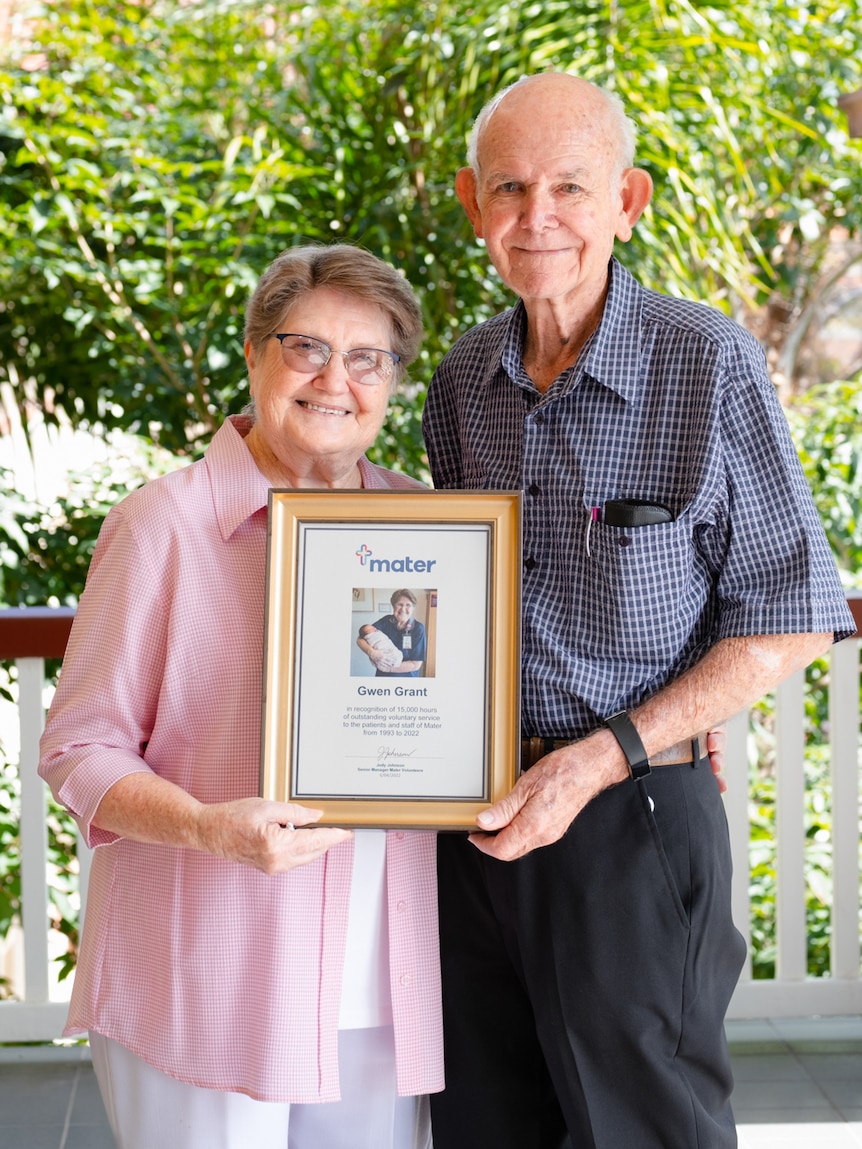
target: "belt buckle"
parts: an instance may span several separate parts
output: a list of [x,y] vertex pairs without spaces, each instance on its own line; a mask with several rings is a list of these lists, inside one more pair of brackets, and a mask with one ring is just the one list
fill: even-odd
[[527,764],[526,768],[530,768],[536,764],[545,754],[545,739],[537,736],[532,736],[527,741]]
[[537,736],[531,736],[521,738],[521,772],[532,767],[540,760],[554,750],[568,744],[567,740],[559,740]]

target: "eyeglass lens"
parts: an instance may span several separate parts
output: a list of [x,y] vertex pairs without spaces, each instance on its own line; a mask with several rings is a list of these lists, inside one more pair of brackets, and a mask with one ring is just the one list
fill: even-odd
[[347,374],[353,381],[369,385],[385,383],[391,378],[398,357],[391,353],[375,348],[356,348],[349,351],[336,351],[322,341],[296,334],[277,334],[281,347],[283,361],[289,368],[302,372],[310,372],[324,367],[334,353],[343,357]]

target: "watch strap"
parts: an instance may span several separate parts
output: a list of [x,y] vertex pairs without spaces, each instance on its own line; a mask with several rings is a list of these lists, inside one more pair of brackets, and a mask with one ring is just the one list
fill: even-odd
[[629,766],[632,778],[639,779],[651,773],[651,767],[647,753],[635,726],[629,714],[623,710],[604,719],[604,725],[613,733],[625,755]]

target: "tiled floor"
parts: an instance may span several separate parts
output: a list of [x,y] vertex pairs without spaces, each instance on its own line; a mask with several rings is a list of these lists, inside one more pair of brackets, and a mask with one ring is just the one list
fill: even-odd
[[94,1076],[88,1048],[80,1046],[0,1046],[0,1148],[5,1149],[114,1149],[114,1143]]
[[758,1022],[733,1021],[727,1024],[736,1082],[733,1101],[738,1126],[740,1149],[862,1149],[862,1017]]
[[[739,1130],[739,1149],[862,1149],[862,1017],[762,1022],[729,1022],[727,1026],[736,1080],[734,1104]],[[0,1148],[5,1149],[114,1149],[86,1047],[0,1046]]]

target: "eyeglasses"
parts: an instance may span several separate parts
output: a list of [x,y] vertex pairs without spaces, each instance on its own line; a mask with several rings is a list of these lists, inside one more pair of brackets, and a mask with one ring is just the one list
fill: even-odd
[[335,350],[321,340],[294,333],[274,333],[272,337],[279,339],[283,361],[288,368],[303,373],[312,373],[326,366],[333,354],[340,354],[343,358],[348,377],[355,382],[371,386],[387,383],[391,378],[401,357],[394,353],[379,349],[362,347],[344,351]]

